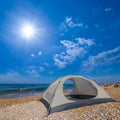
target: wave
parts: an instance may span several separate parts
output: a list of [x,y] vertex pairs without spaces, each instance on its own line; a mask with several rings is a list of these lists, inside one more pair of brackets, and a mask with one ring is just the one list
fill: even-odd
[[36,92],[42,92],[47,88],[45,87],[36,87],[32,88],[17,88],[4,90],[0,90],[0,95],[5,94],[18,93],[23,93]]

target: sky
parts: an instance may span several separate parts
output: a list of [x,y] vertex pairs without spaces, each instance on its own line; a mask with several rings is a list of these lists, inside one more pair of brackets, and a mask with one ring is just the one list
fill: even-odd
[[120,81],[120,6],[120,1],[118,0],[78,0],[0,0],[0,83],[34,83],[50,83],[54,81],[58,78],[67,75],[81,75],[93,80],[94,80],[98,83],[111,83]]

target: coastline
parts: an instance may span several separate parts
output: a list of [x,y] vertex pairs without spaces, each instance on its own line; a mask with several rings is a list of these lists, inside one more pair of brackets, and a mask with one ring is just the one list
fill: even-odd
[[[11,105],[24,103],[32,101],[40,101],[40,100],[42,97],[43,93],[38,94],[40,95],[32,96],[27,96],[15,98],[10,98],[6,99],[8,98],[4,99],[0,99],[0,107],[2,107],[11,106]],[[102,85],[101,88],[102,86],[105,90],[114,100],[119,101],[120,101],[120,88],[114,88],[114,86],[112,85],[106,86]]]
[[[104,120],[108,119],[119,120],[120,114],[119,116],[120,110],[120,102],[110,102],[98,104],[90,105],[85,106],[67,110],[62,111],[53,113],[48,116],[46,107],[40,101],[41,97],[42,99],[42,94],[37,96],[26,97],[20,98],[4,99],[0,99],[0,120],[7,120],[5,119],[14,120],[24,120],[22,119],[29,120],[42,120],[60,120],[58,119],[65,120],[77,120],[75,119],[84,120],[82,119],[89,120],[96,120],[100,119]],[[116,100],[120,100],[120,88],[115,88],[112,86],[102,86],[111,97]]]
[[48,84],[0,84],[0,99],[7,99],[16,98],[20,98],[32,96],[38,96],[43,93],[45,89],[48,89],[46,88],[50,85]]
[[33,101],[38,101],[42,98],[42,94],[37,96],[32,96],[19,98],[3,99],[0,99],[0,108],[3,107],[9,106],[17,104],[26,103]]

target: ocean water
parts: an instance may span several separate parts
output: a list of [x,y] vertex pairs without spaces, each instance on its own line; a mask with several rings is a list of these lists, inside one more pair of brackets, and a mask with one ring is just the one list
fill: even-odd
[[48,88],[49,84],[0,84],[0,99],[11,98],[15,98],[29,96],[33,96],[41,94]]
[[[0,99],[17,98],[29,96],[34,96],[42,94],[49,86],[51,84],[0,84]],[[63,86],[63,90],[67,91],[71,91],[73,87],[73,85],[67,85],[67,84]]]

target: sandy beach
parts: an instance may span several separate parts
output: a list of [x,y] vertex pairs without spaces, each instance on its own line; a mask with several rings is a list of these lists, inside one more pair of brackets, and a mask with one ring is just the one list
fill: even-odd
[[115,102],[110,102],[93,105],[90,105],[82,107],[71,109],[59,112],[54,113],[49,115],[48,117],[47,112],[47,110],[45,106],[40,101],[42,95],[38,96],[28,97],[23,98],[5,99],[0,100],[0,120],[120,120],[120,102],[117,101],[120,101],[120,87],[117,87],[115,88],[111,85],[108,86],[103,86],[106,91],[113,99],[118,100]]

